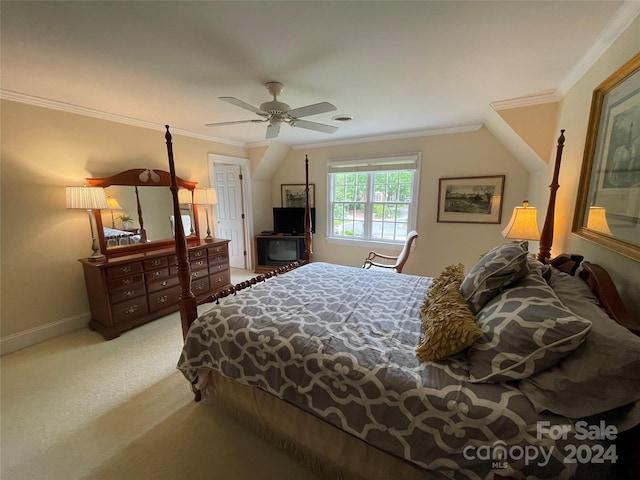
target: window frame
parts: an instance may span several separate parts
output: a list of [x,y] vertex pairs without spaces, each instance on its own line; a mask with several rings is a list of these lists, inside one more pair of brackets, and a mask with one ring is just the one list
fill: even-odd
[[[410,153],[377,155],[327,160],[327,199],[326,210],[327,214],[326,231],[326,238],[328,243],[345,245],[373,247],[380,247],[394,250],[401,249],[406,240],[388,240],[371,238],[371,228],[373,223],[371,209],[374,203],[382,203],[374,201],[373,178],[377,171],[387,171],[414,170],[411,186],[411,197],[408,204],[407,227],[407,233],[417,228],[417,219],[421,163],[421,152],[408,152]],[[333,212],[334,200],[334,183],[332,175],[338,173],[367,173],[367,198],[365,202],[365,215],[364,226],[366,237],[346,237],[334,235]]]

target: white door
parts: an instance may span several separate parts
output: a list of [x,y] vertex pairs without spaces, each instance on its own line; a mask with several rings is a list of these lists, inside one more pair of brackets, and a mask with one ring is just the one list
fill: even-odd
[[246,251],[244,230],[245,226],[243,203],[241,166],[237,165],[215,163],[214,172],[214,186],[218,195],[217,212],[217,237],[231,240],[229,245],[230,267],[243,269],[247,268],[246,261]]

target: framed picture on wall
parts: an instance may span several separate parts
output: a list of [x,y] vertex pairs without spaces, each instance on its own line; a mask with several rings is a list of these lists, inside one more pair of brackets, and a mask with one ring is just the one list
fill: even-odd
[[[305,184],[281,184],[282,207],[306,207],[306,195]],[[309,184],[309,207],[315,207],[315,184]]]
[[573,225],[573,232],[583,238],[636,260],[640,260],[640,54],[638,54],[594,89]]
[[505,179],[504,175],[491,176],[444,178],[439,179],[438,210],[437,221],[445,223],[478,223],[497,224],[501,223],[502,201]]

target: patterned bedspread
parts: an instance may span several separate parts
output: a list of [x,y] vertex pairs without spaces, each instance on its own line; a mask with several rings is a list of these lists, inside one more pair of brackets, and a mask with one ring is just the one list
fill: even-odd
[[569,422],[561,417],[536,414],[527,398],[511,383],[468,384],[468,367],[464,352],[440,362],[421,362],[414,353],[421,334],[420,308],[432,279],[321,263],[312,263],[228,297],[194,322],[189,332],[178,366],[189,381],[206,376],[207,369],[213,369],[244,384],[263,389],[390,453],[429,470],[436,470],[450,478],[485,479],[493,471],[522,478],[569,478],[576,465],[564,464],[562,446],[547,438],[537,439],[536,421],[547,420],[551,426]]

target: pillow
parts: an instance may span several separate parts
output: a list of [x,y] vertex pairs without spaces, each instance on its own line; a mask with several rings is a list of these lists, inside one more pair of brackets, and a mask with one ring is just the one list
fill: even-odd
[[571,355],[549,369],[532,376],[520,383],[520,389],[532,403],[538,413],[546,410],[570,418],[581,418],[602,413],[640,400],[640,338],[615,322],[602,310],[597,306],[595,298],[585,283],[578,278],[559,272],[554,269],[549,282],[560,299],[574,312],[592,322],[592,329],[581,346]]
[[439,276],[435,278],[428,292],[421,312],[423,331],[423,336],[416,350],[418,357],[423,361],[436,361],[461,351],[473,343],[482,333],[475,323],[476,318],[471,312],[460,292],[460,285],[464,276],[464,266],[460,264],[447,267]]
[[506,381],[526,378],[536,373],[551,367],[574,350],[581,344],[591,327],[591,322],[577,316],[563,305],[538,271],[533,271],[515,285],[490,300],[478,314],[478,325],[484,333],[472,346],[469,351],[470,377],[473,383],[484,383]]
[[455,288],[459,289],[461,283],[464,278],[464,265],[460,264],[448,266],[436,277],[433,280],[426,295],[420,311],[421,315],[425,315],[427,310],[431,303],[441,295],[442,295],[447,288]]
[[510,284],[525,276],[529,271],[527,260],[528,250],[528,242],[512,242],[500,245],[491,250],[480,259],[463,280],[461,287],[462,294],[473,313],[477,314],[488,301],[494,297]]

